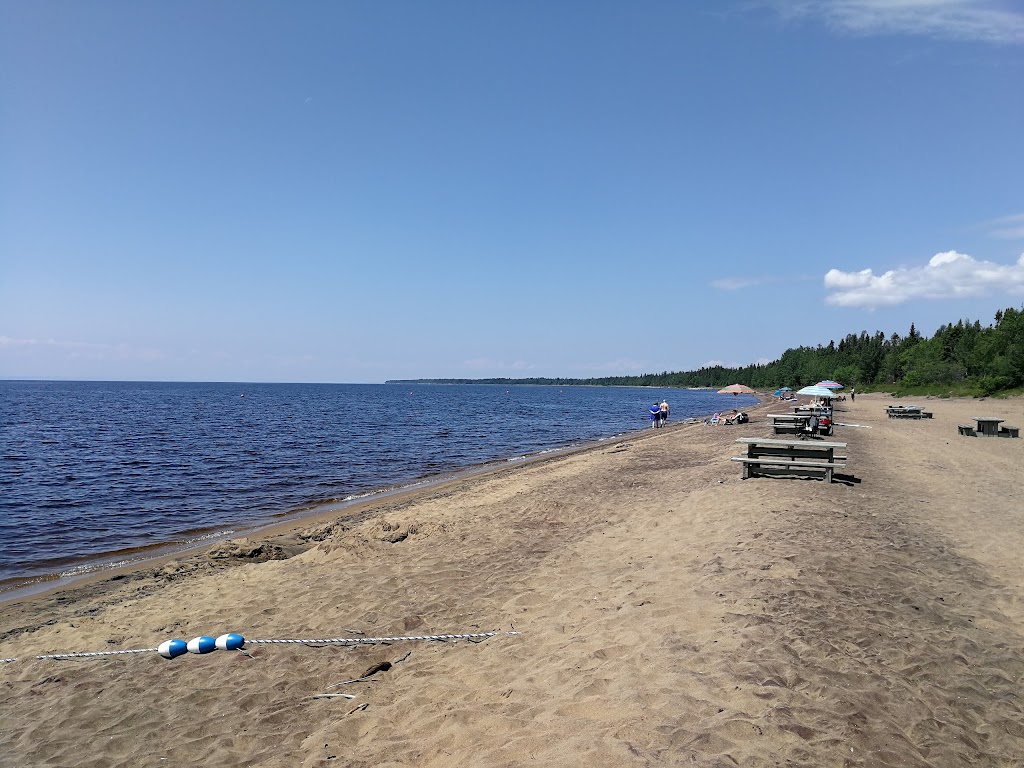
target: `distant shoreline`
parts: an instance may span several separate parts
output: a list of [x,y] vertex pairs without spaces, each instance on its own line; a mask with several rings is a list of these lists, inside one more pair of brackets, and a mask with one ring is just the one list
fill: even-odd
[[466,385],[483,386],[555,386],[621,388],[674,389],[696,391],[715,391],[717,386],[683,386],[663,384],[650,384],[594,383],[587,380],[564,381],[560,380],[541,381],[529,380],[494,380],[490,379],[476,380],[446,379],[416,379],[414,380],[388,380],[383,383],[389,385],[415,386],[420,385],[447,386],[462,386]]

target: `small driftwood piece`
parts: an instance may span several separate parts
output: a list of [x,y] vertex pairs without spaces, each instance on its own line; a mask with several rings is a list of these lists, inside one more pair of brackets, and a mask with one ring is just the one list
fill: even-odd
[[[357,678],[344,681],[328,686],[331,688],[347,684],[367,682],[376,682],[371,680],[372,676],[380,672],[391,670],[393,663],[385,661],[372,666],[363,673],[363,675]],[[404,660],[410,654],[405,654],[407,655],[398,661]]]

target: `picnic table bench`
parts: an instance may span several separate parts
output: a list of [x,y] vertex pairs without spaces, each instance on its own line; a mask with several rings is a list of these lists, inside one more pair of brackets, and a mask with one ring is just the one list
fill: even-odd
[[[806,413],[799,414],[766,414],[772,422],[774,434],[809,434],[810,420],[816,414]],[[830,435],[832,431],[831,424],[826,426],[819,423],[817,433],[823,435]]]
[[768,414],[768,417],[771,421],[775,434],[789,433],[798,434],[806,430],[810,416],[809,415],[789,414]]
[[974,428],[969,425],[958,425],[958,430],[961,435],[992,437],[1000,437],[1015,438],[1019,437],[1019,427],[1007,425],[1003,424],[1004,420],[993,417],[973,417],[978,425]]
[[795,414],[808,415],[820,415],[824,412],[833,410],[828,406],[797,405],[799,406],[794,406],[793,411]]
[[798,435],[807,432],[809,426],[810,414],[768,414],[769,419],[771,420],[774,434],[778,435],[783,434],[791,434]]
[[924,411],[921,406],[906,405],[908,406],[887,406],[886,413],[889,418],[910,418],[914,419],[929,418],[933,418],[933,412]]
[[742,479],[748,479],[753,477],[794,474],[818,477],[832,483],[834,469],[845,467],[846,456],[835,453],[846,448],[846,443],[763,438],[739,438],[736,442],[747,447],[746,456],[731,457],[732,461],[740,462],[743,466]]

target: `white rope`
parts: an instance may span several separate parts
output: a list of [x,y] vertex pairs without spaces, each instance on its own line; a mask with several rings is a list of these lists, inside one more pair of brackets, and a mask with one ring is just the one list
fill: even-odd
[[417,641],[484,638],[494,637],[499,634],[514,635],[521,634],[517,632],[499,633],[495,632],[481,633],[448,634],[436,635],[414,636],[379,637],[375,638],[339,638],[317,639],[263,639],[245,640],[246,644],[296,644],[315,645],[338,644],[372,644],[405,641]]
[[159,648],[147,648],[145,649],[135,649],[114,651],[94,652],[85,652],[63,653],[44,655],[38,655],[33,658],[38,659],[82,658],[132,654],[151,652],[157,652]]
[[[495,632],[383,637],[368,638],[362,637],[316,639],[266,639],[244,640],[244,645],[269,644],[298,644],[314,646],[335,644],[340,645],[373,644],[407,641],[438,641],[466,639],[488,638],[503,634],[511,636],[522,634],[513,630],[512,632]],[[38,660],[81,658],[88,658],[158,652],[160,648],[144,648],[113,651],[93,652],[74,652],[39,655],[33,657]],[[10,663],[18,661],[17,657],[0,659],[0,663]]]

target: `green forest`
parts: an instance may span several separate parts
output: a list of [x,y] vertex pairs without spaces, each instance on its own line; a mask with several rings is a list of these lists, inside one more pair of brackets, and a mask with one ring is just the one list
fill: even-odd
[[829,378],[860,391],[888,391],[900,394],[926,394],[956,396],[1024,393],[1024,309],[1009,308],[997,312],[992,323],[984,327],[980,321],[961,320],[940,327],[927,339],[912,324],[905,334],[863,331],[823,345],[787,349],[777,361],[738,368],[716,366],[689,371],[582,379],[562,378],[526,378],[405,380],[401,383],[447,383],[686,387],[720,387],[737,382],[764,391],[786,386],[796,389]]

